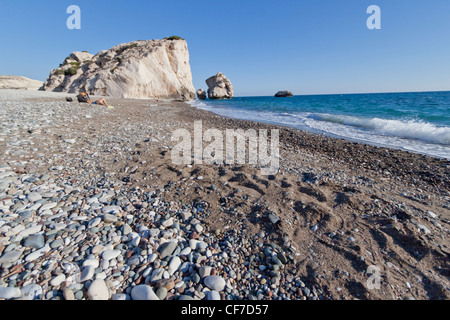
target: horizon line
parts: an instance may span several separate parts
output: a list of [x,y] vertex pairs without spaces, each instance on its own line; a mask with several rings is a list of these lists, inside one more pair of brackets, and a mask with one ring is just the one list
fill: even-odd
[[[365,92],[343,93],[326,93],[304,94],[295,94],[292,96],[311,96],[332,95],[348,95],[369,94],[385,94],[406,93],[431,93],[446,92],[450,92],[450,88],[449,90],[437,90],[415,91],[397,91],[375,92]],[[259,97],[274,97],[274,95],[243,95],[241,96],[235,96],[232,98],[240,98]],[[208,100],[216,100],[214,99],[209,99],[208,97]],[[288,98],[290,97],[285,97]]]

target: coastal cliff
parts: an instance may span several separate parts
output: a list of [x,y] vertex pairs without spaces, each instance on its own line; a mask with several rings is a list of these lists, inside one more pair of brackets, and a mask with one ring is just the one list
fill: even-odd
[[192,76],[189,61],[189,54],[186,41],[181,39],[170,40],[170,38],[161,40],[137,41],[118,45],[108,50],[101,51],[95,55],[85,52],[75,52],[69,55],[58,68],[51,70],[49,77],[40,90],[47,91],[75,93],[85,91],[92,95],[97,95],[121,98],[144,99],[158,97],[162,98],[187,101],[195,98],[195,91],[192,81]]
[[0,89],[12,89],[33,90],[37,90],[42,86],[43,82],[36,80],[31,79],[21,76],[17,76],[4,75],[0,76]]

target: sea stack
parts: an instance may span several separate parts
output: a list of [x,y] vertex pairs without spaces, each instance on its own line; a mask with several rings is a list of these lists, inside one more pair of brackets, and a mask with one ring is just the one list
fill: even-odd
[[209,99],[231,99],[233,96],[233,86],[231,82],[223,73],[220,72],[215,75],[209,78],[205,81],[208,86],[208,95]]
[[205,90],[203,89],[198,89],[197,92],[197,98],[200,100],[205,100],[207,98],[207,94]]
[[180,38],[169,38],[161,40],[137,41],[118,45],[108,50],[101,51],[95,55],[85,52],[75,52],[69,55],[58,68],[51,70],[50,75],[40,90],[49,91],[75,93],[85,90],[88,94],[121,98],[146,99],[157,97],[167,99],[188,101],[195,99],[195,89],[192,82],[192,76],[189,61],[189,54],[186,41]]
[[278,91],[275,95],[275,97],[289,97],[293,96],[293,93],[289,91],[285,90],[286,91]]

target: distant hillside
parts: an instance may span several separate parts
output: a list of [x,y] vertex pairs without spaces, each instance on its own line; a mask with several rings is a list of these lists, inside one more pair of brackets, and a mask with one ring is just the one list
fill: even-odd
[[41,81],[31,79],[21,76],[0,75],[0,89],[17,89],[34,90],[38,90],[43,84],[43,82]]

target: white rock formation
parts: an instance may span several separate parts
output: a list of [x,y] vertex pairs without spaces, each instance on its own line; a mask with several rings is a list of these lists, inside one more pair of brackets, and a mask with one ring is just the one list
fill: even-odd
[[195,90],[193,86],[187,44],[186,40],[164,40],[137,41],[118,45],[108,50],[101,51],[95,56],[86,52],[75,52],[70,55],[59,68],[52,70],[49,77],[40,90],[74,93],[85,91],[91,95],[97,95],[124,98],[145,99],[158,97],[167,99],[184,100],[191,100],[195,98]]
[[209,78],[205,81],[208,86],[208,97],[211,99],[229,99],[233,97],[233,87],[229,79],[223,74],[219,72],[216,75]]
[[25,77],[19,76],[0,75],[0,89],[14,89],[33,90],[37,90],[43,85],[43,81],[33,80]]

